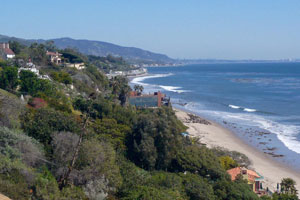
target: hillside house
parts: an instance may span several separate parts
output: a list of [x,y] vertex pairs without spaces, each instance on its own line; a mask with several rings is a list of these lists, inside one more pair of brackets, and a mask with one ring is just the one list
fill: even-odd
[[129,104],[138,107],[160,107],[164,105],[168,106],[170,103],[170,98],[167,98],[166,95],[160,92],[155,92],[152,94],[143,94],[139,95],[136,91],[132,91],[130,94],[129,100]]
[[65,67],[75,68],[79,70],[85,69],[85,64],[83,63],[65,63]]
[[63,55],[57,52],[53,52],[47,51],[46,54],[49,58],[51,63],[54,63],[58,65],[62,63],[62,61],[61,56]]
[[0,57],[4,59],[5,60],[11,59],[15,57],[15,56],[14,52],[10,49],[9,43],[0,43]]
[[258,173],[252,170],[247,169],[243,167],[237,167],[226,171],[231,176],[231,180],[234,181],[235,181],[239,174],[240,175],[241,175],[243,179],[248,181],[248,183],[251,187],[254,192],[258,194],[265,194],[265,190],[264,190],[262,185],[264,177],[262,176]]

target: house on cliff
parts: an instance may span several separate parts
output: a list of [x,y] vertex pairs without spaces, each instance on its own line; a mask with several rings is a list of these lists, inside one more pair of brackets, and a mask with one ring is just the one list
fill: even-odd
[[15,57],[15,53],[10,49],[9,43],[0,43],[0,57],[5,60],[11,59]]
[[63,55],[57,52],[53,52],[47,51],[46,54],[49,58],[51,63],[54,63],[58,65],[62,63],[62,61],[61,56]]
[[138,107],[160,107],[164,105],[168,106],[170,103],[170,98],[167,98],[166,95],[160,92],[155,92],[152,94],[139,94],[135,91],[133,91],[130,93],[129,100],[129,104]]

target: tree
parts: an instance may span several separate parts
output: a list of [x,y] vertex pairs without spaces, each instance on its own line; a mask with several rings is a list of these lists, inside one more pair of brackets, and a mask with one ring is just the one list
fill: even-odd
[[141,85],[136,85],[135,84],[134,89],[137,93],[137,95],[141,95],[144,89],[145,88]]
[[[83,137],[86,136],[87,132],[87,127],[90,117],[91,103],[89,103],[86,107],[86,109],[84,113],[85,114],[83,117],[83,122],[80,133],[78,141],[74,149],[74,151],[68,167],[68,170],[60,177],[59,181],[60,189],[62,189],[68,185],[69,178],[73,170],[75,165],[78,158],[82,143],[83,143]],[[91,102],[91,101],[92,100],[88,101]]]
[[215,155],[209,149],[205,147],[201,147],[194,145],[190,146],[188,146],[183,149],[177,153],[176,160],[176,169],[182,172],[187,171],[198,174],[204,177],[208,177],[213,180],[224,178],[227,175],[225,171],[221,166],[219,161]]
[[154,109],[144,113],[140,114],[133,128],[133,134],[128,135],[127,142],[128,154],[131,160],[139,166],[148,170],[159,169],[165,170],[171,168],[171,164],[173,159],[175,159],[177,153],[182,147],[182,138],[181,134],[185,129],[184,125],[177,119],[174,113],[171,109],[167,107],[162,108]]
[[194,174],[188,173],[183,177],[184,179],[183,184],[184,184],[186,192],[189,197],[190,200],[215,200],[216,198],[216,196],[214,194],[213,187],[209,184],[207,180]]
[[61,83],[67,84],[71,84],[72,83],[72,79],[69,73],[65,72],[53,72],[51,75],[52,78],[54,78],[52,79]]
[[283,194],[288,194],[295,195],[297,194],[297,190],[295,186],[296,184],[296,183],[293,179],[289,178],[283,178],[280,185],[281,185],[281,189]]
[[20,73],[20,87],[21,85],[20,91],[26,94],[29,94],[35,97],[43,97],[43,98],[52,96],[56,93],[54,89],[56,89],[54,87],[49,80],[41,79],[38,78],[36,74],[30,71],[24,70],[23,69]]
[[20,43],[16,41],[9,41],[9,46],[12,51],[17,55],[21,53],[22,49],[26,48],[25,47],[25,45],[23,45]]
[[76,134],[69,132],[57,132],[52,135],[53,139],[51,143],[53,149],[53,153],[52,157],[53,161],[55,164],[53,167],[54,174],[57,178],[57,179],[63,175],[68,169],[69,164],[73,157],[74,151],[78,142],[79,138],[80,137]]
[[54,41],[50,40],[52,41],[47,41],[45,44],[45,49],[48,51],[57,51],[57,49],[54,43]]
[[15,67],[5,67],[1,73],[0,78],[0,86],[1,88],[9,91],[12,91],[16,88],[18,84],[18,69]]
[[124,106],[125,106],[128,97],[131,90],[130,86],[128,84],[128,79],[126,77],[120,76],[115,76],[117,77],[113,77],[110,81],[110,86],[112,89],[112,94],[116,96],[120,102],[121,105]]
[[298,195],[287,194],[279,193],[281,194],[275,193],[272,195],[272,200],[299,200],[297,196]]
[[103,140],[103,139],[112,143],[116,149],[123,150],[126,148],[125,145],[125,137],[130,133],[131,129],[127,126],[122,124],[118,124],[116,120],[114,119],[103,118],[102,120],[96,120],[94,126],[93,124],[93,128],[99,140]]
[[96,141],[93,137],[89,140],[85,140],[80,147],[80,149],[77,160],[73,170],[70,175],[70,179],[77,185],[83,186],[84,190],[88,196],[92,199],[98,199],[97,196],[107,196],[107,194],[114,191],[119,185],[120,187],[121,180],[119,168],[116,163],[116,154],[112,146],[108,143]]
[[24,70],[23,69],[20,73],[20,86],[21,86],[20,90],[25,93],[34,94],[36,93],[38,85],[38,79],[37,75],[30,71]]
[[34,61],[34,63],[43,65],[47,64],[47,60],[46,49],[44,44],[40,44],[34,43],[29,47],[29,55],[32,60],[33,63]]
[[50,143],[51,145],[53,135],[55,132],[62,131],[77,133],[79,129],[78,123],[74,117],[68,114],[57,111],[47,108],[41,108],[36,110],[29,110],[24,114],[21,117],[22,129],[30,136],[36,139],[48,147],[48,151]]
[[227,156],[223,156],[219,157],[220,162],[222,167],[226,170],[227,170],[237,167],[238,165],[235,160],[234,161],[231,157]]

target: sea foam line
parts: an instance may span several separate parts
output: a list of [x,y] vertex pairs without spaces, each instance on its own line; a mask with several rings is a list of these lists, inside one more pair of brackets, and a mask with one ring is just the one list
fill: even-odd
[[146,83],[142,82],[147,79],[159,78],[166,77],[174,75],[173,73],[169,73],[167,74],[161,74],[151,75],[147,76],[139,77],[134,78],[131,82],[132,84],[136,84],[144,86],[149,86],[161,88],[167,91],[176,92],[174,93],[179,93],[190,92],[187,90],[182,90],[182,87],[173,86],[157,85],[153,84],[153,85]]
[[159,74],[146,76],[138,77],[134,78],[131,82],[131,83],[145,86],[150,85],[146,83],[143,83],[143,81],[147,79],[157,78],[166,77],[174,75],[175,74],[169,73],[167,74]]
[[179,93],[190,92],[187,90],[182,90],[181,91],[182,87],[170,86],[158,85],[159,87],[167,91],[169,91]]
[[249,126],[257,127],[261,129],[267,130],[276,135],[279,141],[280,141],[290,150],[300,154],[300,141],[297,140],[297,136],[300,132],[300,126],[280,123],[270,119],[265,118],[265,117],[254,114],[242,113],[235,113],[219,111],[207,110],[203,109],[199,110],[197,104],[198,103],[189,103],[184,107],[188,110],[195,111],[204,115],[212,116],[214,118],[220,119],[226,121],[233,121],[239,124],[243,124]]

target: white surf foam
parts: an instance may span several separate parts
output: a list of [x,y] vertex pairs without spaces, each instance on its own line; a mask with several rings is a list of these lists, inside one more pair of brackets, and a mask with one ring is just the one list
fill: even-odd
[[197,110],[197,113],[201,114],[205,116],[210,116],[217,119],[227,121],[234,122],[238,124],[243,124],[247,126],[255,126],[261,129],[267,130],[275,134],[280,141],[290,150],[300,154],[300,141],[297,140],[297,136],[300,132],[300,126],[280,123],[262,116],[254,114],[246,113],[235,113],[219,111],[204,110],[199,106],[195,103],[191,103],[184,107],[189,110],[193,111]]
[[243,107],[230,104],[227,106],[234,109],[240,109],[246,112],[255,112],[258,110],[254,109],[248,108]]
[[178,93],[189,92],[186,90],[182,90],[181,91],[182,87],[170,86],[158,85],[159,87],[167,91],[169,91]]
[[227,105],[231,108],[236,109],[240,109],[240,106],[232,105]]
[[174,74],[170,73],[167,73],[169,74],[161,74],[151,75],[147,76],[137,77],[131,80],[131,83],[135,84],[140,85],[146,86],[150,84],[144,83],[142,82],[147,79],[158,78],[171,76]]
[[247,112],[256,112],[256,110],[254,109],[246,108],[242,109]]

